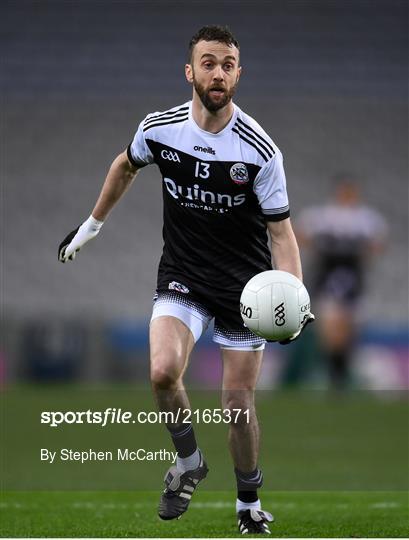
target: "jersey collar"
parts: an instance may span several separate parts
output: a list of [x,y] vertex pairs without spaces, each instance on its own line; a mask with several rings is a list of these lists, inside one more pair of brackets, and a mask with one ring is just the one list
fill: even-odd
[[192,114],[192,102],[190,99],[189,104],[189,121],[194,130],[204,136],[212,138],[217,138],[221,137],[233,127],[236,121],[238,112],[238,108],[233,102],[233,113],[231,118],[229,122],[222,130],[217,133],[212,133],[204,130],[199,127],[195,121]]

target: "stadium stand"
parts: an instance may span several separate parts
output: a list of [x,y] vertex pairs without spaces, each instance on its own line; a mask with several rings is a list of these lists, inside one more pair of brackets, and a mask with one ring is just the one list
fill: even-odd
[[166,109],[191,97],[183,73],[189,36],[202,24],[228,23],[240,40],[245,69],[236,102],[261,122],[284,153],[293,215],[319,195],[321,202],[330,190],[328,179],[339,170],[353,171],[361,180],[368,202],[380,210],[391,225],[389,248],[372,269],[366,311],[368,320],[404,324],[407,320],[407,250],[407,3],[399,0],[337,0],[249,2],[215,2],[209,16],[209,2],[190,2],[62,1],[22,1],[2,3],[1,29],[3,114],[3,168],[4,183],[3,302],[5,319],[80,316],[104,319],[128,318],[142,321],[148,319],[155,282],[155,270],[161,250],[161,179],[155,166],[141,172],[129,194],[114,211],[96,242],[89,245],[74,264],[62,266],[57,262],[57,245],[66,233],[88,216],[112,158],[128,144],[140,120],[149,112]]

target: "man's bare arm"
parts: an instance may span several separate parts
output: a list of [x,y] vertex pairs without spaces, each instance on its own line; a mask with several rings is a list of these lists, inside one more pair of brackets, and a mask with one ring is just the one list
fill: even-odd
[[126,152],[122,152],[113,162],[110,168],[98,199],[90,217],[79,227],[67,235],[58,248],[58,257],[61,262],[65,262],[74,259],[76,254],[86,243],[97,235],[104,221],[112,209],[118,201],[127,190],[133,181],[138,171],[129,161]]
[[139,170],[129,162],[126,151],[118,155],[111,165],[97,202],[92,212],[92,216],[99,221],[104,221],[114,206],[131,185]]
[[[301,281],[303,280],[301,262],[299,250],[296,238],[291,225],[290,219],[288,218],[278,222],[268,222],[268,228],[271,238],[271,246],[273,265],[276,270],[286,271],[298,277]],[[298,331],[288,338],[279,342],[282,344],[287,344],[291,343],[297,339],[308,324],[315,320],[315,316],[311,313],[304,316],[304,318]]]
[[303,277],[299,250],[296,238],[292,228],[290,217],[281,221],[274,222],[270,221],[267,224],[271,239],[271,246],[273,265],[276,270],[281,270],[286,271],[296,276],[302,281]]

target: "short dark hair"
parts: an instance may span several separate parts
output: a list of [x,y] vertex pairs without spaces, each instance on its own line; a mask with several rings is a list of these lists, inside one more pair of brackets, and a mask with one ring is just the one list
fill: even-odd
[[207,25],[198,30],[194,36],[191,39],[189,43],[189,61],[191,61],[193,49],[196,44],[200,41],[215,41],[219,42],[224,43],[230,46],[234,46],[238,49],[240,49],[239,43],[230,30],[227,26],[213,25]]

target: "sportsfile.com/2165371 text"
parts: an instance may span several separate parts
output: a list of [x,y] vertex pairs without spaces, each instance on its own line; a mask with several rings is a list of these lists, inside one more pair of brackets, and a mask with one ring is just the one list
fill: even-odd
[[222,423],[227,424],[234,423],[249,423],[250,417],[250,409],[230,408],[181,409],[181,407],[175,411],[141,411],[135,412],[124,410],[120,408],[113,408],[109,407],[102,411],[98,411],[89,409],[85,411],[42,411],[40,415],[40,422],[51,427],[57,427],[63,424],[95,424],[103,427],[114,424],[155,424],[159,423],[170,424],[187,424],[192,422],[208,424],[213,423],[218,424]]

